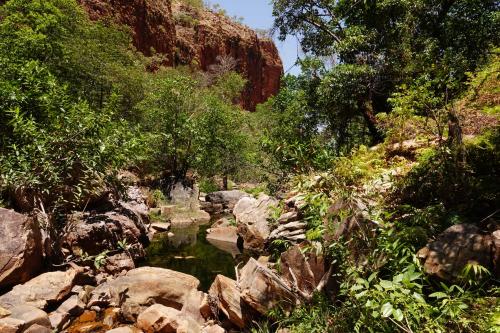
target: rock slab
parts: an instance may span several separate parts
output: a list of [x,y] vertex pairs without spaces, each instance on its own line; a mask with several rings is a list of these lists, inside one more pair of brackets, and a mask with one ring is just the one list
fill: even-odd
[[0,289],[7,288],[17,284],[26,282],[41,268],[42,258],[42,237],[39,227],[34,219],[11,210],[0,208]]

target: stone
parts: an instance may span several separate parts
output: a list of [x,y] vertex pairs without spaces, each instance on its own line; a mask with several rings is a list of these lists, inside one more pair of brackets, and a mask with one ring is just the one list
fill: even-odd
[[203,292],[197,290],[193,290],[186,298],[185,302],[181,310],[181,315],[185,317],[189,317],[191,318],[201,325],[205,324],[206,319],[212,315],[212,312],[208,300],[208,295]]
[[65,301],[57,308],[55,312],[51,313],[49,316],[50,322],[52,327],[59,330],[63,328],[65,324],[69,322],[72,317],[76,317],[83,313],[85,305],[80,299],[77,295],[73,295]]
[[174,333],[178,332],[195,333],[200,332],[201,328],[198,324],[188,317],[182,316],[180,311],[176,310],[176,309],[159,304],[155,304],[140,313],[137,319],[137,327],[141,329],[146,333],[152,333],[156,332],[165,333]]
[[207,194],[205,198],[206,202],[210,202],[214,205],[221,205],[221,210],[226,209],[232,211],[234,207],[237,203],[242,197],[248,197],[249,195],[245,192],[237,190],[231,190],[229,191],[220,191],[214,192]]
[[212,224],[211,229],[217,228],[220,227],[227,227],[232,225],[231,221],[227,218],[226,219],[225,217],[218,220]]
[[155,230],[159,232],[166,232],[170,230],[171,226],[171,224],[167,222],[154,222],[156,223],[152,223],[150,227]]
[[206,238],[209,242],[212,240],[222,242],[226,242],[236,244],[238,243],[238,228],[234,226],[223,226],[225,227],[220,227],[208,229]]
[[162,217],[169,218],[172,216],[176,208],[176,206],[174,205],[165,205],[160,207],[161,215]]
[[22,333],[51,333],[53,332],[50,328],[36,324],[35,324],[33,325],[32,325],[27,329]]
[[468,264],[479,264],[489,269],[492,269],[492,256],[491,251],[493,244],[490,234],[483,233],[477,226],[470,224],[458,224],[447,229],[434,240],[429,243],[417,253],[417,257],[422,260],[424,269],[428,274],[433,275],[445,280],[452,280],[460,275],[464,267]]
[[211,325],[207,327],[203,328],[202,333],[224,333],[227,331],[220,326],[216,324],[215,325]]
[[104,313],[103,320],[103,324],[106,325],[110,327],[114,327],[117,323],[119,323],[120,312],[121,312],[120,308],[116,308],[112,307],[105,310]]
[[172,186],[171,190],[169,194],[170,198],[169,198],[172,205],[179,207],[183,207],[191,210],[195,210],[199,209],[200,205],[199,200],[199,190],[196,185],[192,187],[184,185],[181,181]]
[[234,208],[233,213],[235,215],[238,228],[238,232],[244,241],[244,247],[251,250],[263,250],[270,234],[270,228],[268,220],[271,214],[272,208],[277,206],[278,204],[277,200],[264,194],[261,194],[258,199],[250,197],[244,197],[240,199]]
[[3,318],[8,316],[12,313],[9,310],[5,309],[4,308],[0,306],[0,318]]
[[289,248],[288,250],[281,254],[281,275],[290,285],[295,284],[298,289],[307,294],[312,295],[318,285],[326,272],[325,271],[325,265],[323,257],[319,257],[313,252],[303,253],[300,246],[296,245]]
[[42,237],[40,229],[35,219],[8,209],[0,208],[0,289],[8,288],[20,283],[26,282],[40,270],[43,256]]
[[57,304],[66,298],[70,293],[78,273],[75,269],[71,269],[64,272],[60,271],[44,273],[23,284],[15,286],[11,291],[1,296],[0,297],[0,306],[10,310],[16,306],[25,304],[33,306],[40,309],[45,309],[50,305]]
[[143,331],[137,328],[129,326],[124,326],[122,327],[114,328],[114,329],[106,331],[106,333],[142,333]]
[[9,317],[4,318],[0,319],[0,332],[3,333],[20,333],[22,330],[25,324],[25,322],[21,320]]
[[38,324],[45,327],[52,327],[48,316],[46,312],[35,307],[28,305],[20,305],[10,309],[11,313],[10,317],[16,319],[20,320],[24,322],[24,327],[28,327],[35,324]]
[[233,324],[240,328],[244,328],[246,323],[250,321],[246,318],[247,313],[243,312],[240,297],[240,293],[236,281],[222,275],[217,275],[209,290],[210,298],[216,301],[218,307]]
[[135,265],[133,260],[128,253],[124,252],[107,257],[104,265],[102,268],[105,272],[111,275],[115,275],[120,273],[124,271],[129,271],[135,268]]
[[[280,225],[270,233],[269,238],[272,239],[277,239],[281,237],[283,237],[287,235],[290,236],[294,236],[300,234],[305,233],[305,229],[307,225],[307,224],[303,222],[295,221],[296,222],[292,222],[285,224]],[[295,234],[292,232],[296,232]]]
[[292,211],[283,214],[278,218],[277,222],[280,224],[288,224],[288,223],[297,221],[301,218],[299,218],[299,213],[296,211]]
[[140,186],[126,186],[125,198],[118,202],[122,207],[135,213],[145,220],[149,219],[149,208],[147,203],[148,199],[147,189],[139,187]]
[[288,284],[268,268],[260,263],[252,257],[240,272],[240,282],[241,298],[251,307],[264,316],[272,308],[279,306],[286,310],[292,308],[297,302],[296,296]]
[[199,285],[199,280],[189,275],[162,268],[148,267],[142,267],[129,271],[126,275],[118,277],[95,289],[92,294],[88,306],[94,305],[105,306],[121,307],[122,313],[125,319],[132,321],[136,319],[138,314],[151,305],[156,303],[181,310],[192,291],[197,289]]
[[129,246],[128,250],[134,259],[139,259],[145,256],[144,248],[149,242],[146,228],[141,217],[129,210],[122,209],[103,213],[75,213],[69,216],[62,240],[63,246],[77,256],[86,253],[89,255],[98,255],[104,251],[113,249],[120,250],[119,242],[125,240]]

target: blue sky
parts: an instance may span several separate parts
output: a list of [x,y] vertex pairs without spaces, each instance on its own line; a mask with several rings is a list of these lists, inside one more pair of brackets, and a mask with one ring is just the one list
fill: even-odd
[[[218,3],[221,7],[225,9],[230,16],[236,16],[244,18],[243,23],[252,28],[268,29],[272,27],[273,23],[272,8],[270,4],[270,0],[210,0],[209,3]],[[294,37],[290,37],[284,43],[275,38],[276,45],[279,50],[284,65],[285,71],[291,68],[296,61],[297,57],[297,42]],[[290,73],[296,74],[301,70],[296,66],[288,72]]]

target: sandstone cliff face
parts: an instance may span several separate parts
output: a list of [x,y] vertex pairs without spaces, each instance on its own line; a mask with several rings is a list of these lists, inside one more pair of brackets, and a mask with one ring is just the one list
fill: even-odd
[[78,0],[89,14],[90,18],[94,20],[102,18],[111,17],[117,19],[117,21],[130,27],[133,32],[133,40],[137,49],[146,55],[150,56],[153,48],[157,52],[165,55],[165,65],[173,65],[173,54],[175,46],[175,26],[173,21],[170,0]]
[[214,64],[218,63],[218,56],[230,57],[236,60],[236,70],[248,79],[248,85],[242,97],[242,106],[248,110],[254,110],[256,105],[263,102],[278,91],[283,68],[278,52],[272,40],[259,38],[255,32],[249,28],[235,22],[223,15],[206,10],[195,10],[175,2],[172,9],[176,25],[177,45],[176,64],[197,64],[202,70],[207,71]]
[[241,104],[245,109],[253,111],[256,105],[263,102],[278,92],[283,68],[282,63],[274,43],[270,40],[259,38],[255,32],[247,27],[234,22],[223,15],[214,13],[208,10],[200,9],[196,10],[168,0],[79,0],[92,19],[97,19],[105,17],[113,17],[132,28],[135,47],[146,55],[151,55],[153,49],[165,56],[164,64],[168,66],[185,65],[191,65],[205,71],[209,70],[211,65],[218,64],[218,57],[230,57],[236,60],[236,70],[248,80],[248,84],[241,98]]

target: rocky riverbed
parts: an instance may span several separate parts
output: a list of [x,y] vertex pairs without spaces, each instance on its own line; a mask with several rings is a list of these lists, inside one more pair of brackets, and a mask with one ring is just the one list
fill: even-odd
[[[10,241],[0,244],[1,261],[0,284],[4,291],[0,299],[0,332],[66,332],[70,333],[125,332],[213,332],[240,331],[278,305],[290,308],[303,301],[306,296],[312,293],[325,274],[325,265],[321,258],[306,258],[300,250],[293,248],[282,255],[281,262],[288,269],[283,275],[279,273],[267,257],[259,257],[270,238],[284,236],[290,228],[295,238],[304,228],[293,210],[278,220],[278,226],[270,226],[270,214],[278,201],[263,194],[255,198],[241,191],[218,192],[200,196],[199,191],[178,184],[173,188],[170,203],[156,208],[148,207],[147,190],[134,184],[128,184],[126,199],[112,200],[98,209],[68,214],[64,227],[58,235],[50,233],[50,218],[42,212],[24,215],[5,209],[0,209],[1,237]],[[307,268],[308,276],[304,276],[304,264]]]

